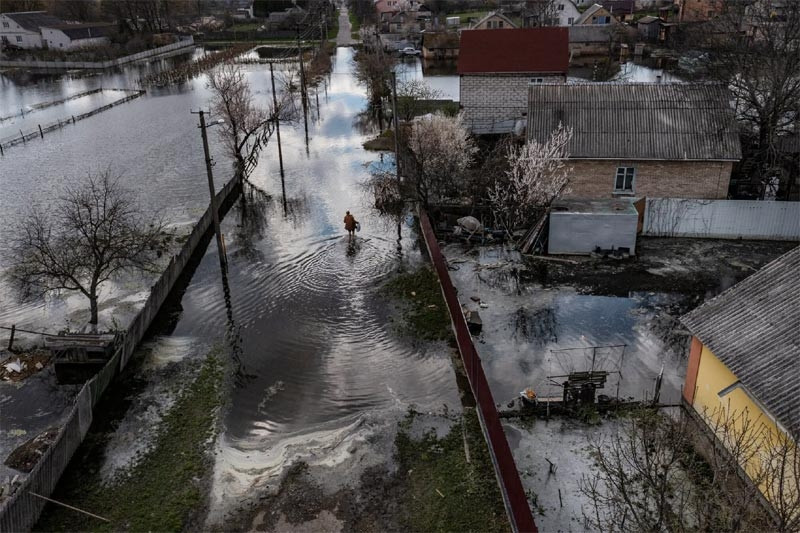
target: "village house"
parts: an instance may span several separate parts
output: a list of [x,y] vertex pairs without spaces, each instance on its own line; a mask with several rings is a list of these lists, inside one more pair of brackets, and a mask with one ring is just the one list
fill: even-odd
[[[759,450],[754,456],[739,460],[744,471],[759,487],[771,504],[781,487],[768,484],[784,481],[784,490],[798,490],[798,464],[788,465],[786,480],[764,479],[758,476],[759,461],[791,461],[793,456],[777,458],[774,452],[779,441],[794,445],[800,435],[800,347],[798,343],[798,328],[800,324],[800,284],[797,279],[800,268],[800,246],[778,258],[736,285],[682,317],[680,321],[692,335],[691,345],[683,393],[684,404],[702,425],[709,424],[719,433],[721,417],[747,417],[750,422],[750,437]],[[730,446],[730,435],[716,435],[723,446]],[[741,432],[743,425],[740,420],[734,431]]]
[[584,83],[563,85],[530,84],[527,139],[545,142],[560,123],[572,129],[573,135],[568,147],[570,172],[570,191],[567,196],[575,198],[655,197],[711,199],[727,197],[733,163],[741,159],[741,147],[728,91],[724,86],[709,84]]
[[572,0],[537,0],[527,2],[521,13],[524,27],[555,26],[572,26],[580,16],[580,12]]
[[611,13],[611,12],[599,4],[592,4],[575,22],[576,25],[607,25],[615,23],[619,22]]
[[532,28],[497,31],[465,30],[461,32],[458,71],[460,78],[460,104],[464,111],[465,124],[475,133],[509,133],[518,126],[524,128],[524,118],[528,110],[528,84],[565,83],[569,61],[567,28],[552,27],[548,28]]
[[636,9],[635,0],[602,0],[599,4],[620,22],[631,22],[633,21]]
[[475,23],[471,28],[474,30],[499,29],[513,29],[517,27],[511,19],[501,13],[493,11],[489,13]]
[[109,40],[108,36],[114,29],[114,25],[105,23],[88,23],[84,24],[59,24],[51,26],[42,26],[41,30],[43,42],[46,47],[52,49],[57,49],[66,51],[108,44]]
[[430,60],[438,60],[457,59],[459,54],[459,46],[460,36],[455,32],[447,33],[442,32],[438,33],[424,33],[422,41],[422,58]]
[[0,41],[4,47],[11,46],[24,49],[41,48],[45,46],[42,37],[41,26],[51,26],[63,24],[63,21],[56,17],[49,15],[44,11],[32,11],[28,12],[0,13]]
[[676,2],[679,6],[679,11],[678,18],[680,22],[701,22],[710,20],[723,13],[724,3],[720,0],[677,0]]

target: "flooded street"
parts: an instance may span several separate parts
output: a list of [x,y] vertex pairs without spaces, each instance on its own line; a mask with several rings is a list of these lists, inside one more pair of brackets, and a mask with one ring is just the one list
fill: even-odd
[[[363,184],[370,166],[380,155],[364,151],[361,144],[374,132],[358,118],[365,107],[365,94],[352,75],[352,48],[337,48],[332,73],[311,100],[319,99],[309,118],[309,143],[306,147],[302,121],[281,127],[288,210],[284,215],[275,138],[267,145],[243,195],[222,222],[230,265],[226,277],[221,276],[215,244],[211,243],[180,299],[166,315],[159,334],[144,345],[136,374],[137,392],[109,438],[99,470],[108,481],[147,448],[158,423],[187,377],[194,373],[208,351],[220,347],[231,356],[233,372],[220,416],[206,528],[237,520],[249,528],[248,505],[276,488],[286,470],[299,459],[318,469],[332,491],[357,482],[364,469],[378,465],[391,468],[391,448],[397,423],[413,405],[422,412],[461,407],[447,345],[416,346],[397,337],[380,287],[393,273],[415,267],[421,260],[415,235],[404,221],[401,227],[376,215]],[[28,204],[30,168],[34,161],[40,188],[55,194],[68,180],[110,164],[123,173],[125,182],[179,225],[197,218],[207,200],[200,138],[189,110],[207,106],[209,95],[202,77],[180,87],[149,91],[147,96],[88,119],[45,138],[37,150],[15,146],[1,163],[3,179],[11,182],[12,196],[5,196],[0,217],[11,220]],[[66,315],[61,302],[43,305],[3,306],[2,320],[41,320],[52,311]],[[271,98],[267,65],[246,67],[256,101]],[[353,212],[363,229],[351,243],[341,227],[345,210]],[[213,148],[218,189],[227,179],[228,164],[217,146]]]

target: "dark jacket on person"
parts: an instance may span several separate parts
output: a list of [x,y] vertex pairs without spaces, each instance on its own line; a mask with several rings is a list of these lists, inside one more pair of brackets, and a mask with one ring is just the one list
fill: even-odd
[[350,231],[354,231],[356,227],[356,221],[353,215],[349,214],[344,217],[345,230]]

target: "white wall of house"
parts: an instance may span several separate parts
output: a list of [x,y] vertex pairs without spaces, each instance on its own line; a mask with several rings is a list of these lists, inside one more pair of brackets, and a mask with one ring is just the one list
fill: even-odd
[[64,50],[74,50],[79,48],[83,48],[107,44],[109,41],[107,37],[102,37],[79,39],[73,40],[61,30],[52,28],[41,27],[42,39],[49,49]]
[[555,12],[558,18],[558,26],[571,26],[580,16],[580,12],[571,0],[553,0]]
[[11,45],[26,49],[43,47],[43,43],[41,35],[37,32],[30,31],[23,28],[10,18],[0,13],[0,40],[4,45],[7,43]]
[[465,74],[460,77],[460,103],[464,111],[464,117],[467,124],[471,122],[483,122],[500,121],[523,118],[528,108],[528,87],[530,83],[565,83],[565,75],[554,74],[523,73],[525,74]]

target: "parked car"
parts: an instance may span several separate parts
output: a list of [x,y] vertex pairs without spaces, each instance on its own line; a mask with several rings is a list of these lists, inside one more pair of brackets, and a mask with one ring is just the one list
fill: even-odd
[[399,50],[399,54],[402,56],[419,56],[421,55],[421,51],[416,49],[413,47],[406,47]]

